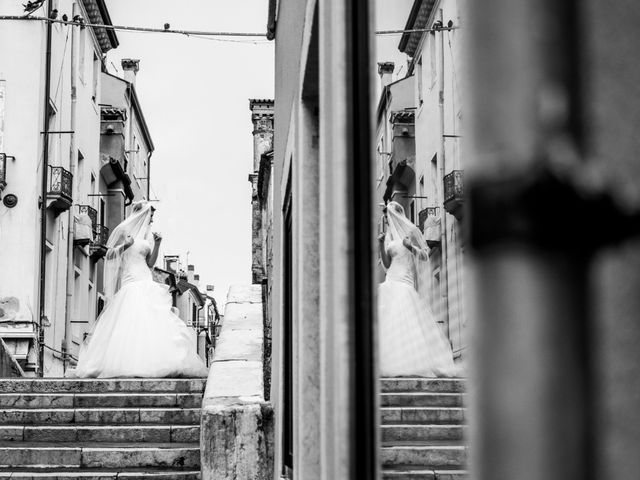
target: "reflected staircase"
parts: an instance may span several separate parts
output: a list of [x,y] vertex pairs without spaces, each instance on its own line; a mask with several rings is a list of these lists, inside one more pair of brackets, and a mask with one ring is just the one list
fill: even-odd
[[467,480],[466,466],[467,457],[464,397],[465,381],[460,379],[397,378],[383,378],[381,386],[382,476],[383,480]]

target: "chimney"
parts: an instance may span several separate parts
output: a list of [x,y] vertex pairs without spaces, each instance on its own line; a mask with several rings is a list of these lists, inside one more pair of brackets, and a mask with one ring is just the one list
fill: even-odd
[[124,79],[128,82],[135,86],[136,80],[136,75],[139,70],[139,66],[140,60],[138,59],[122,59],[121,63],[124,73]]
[[195,274],[193,277],[193,282],[192,282],[195,286],[199,288],[200,284],[200,276],[199,274]]
[[394,71],[395,67],[394,62],[378,62],[378,73],[381,79],[381,83],[382,89],[388,85],[392,82],[392,75]]
[[165,270],[166,270],[174,274],[178,272],[179,268],[179,256],[175,255],[166,255],[164,256],[164,260]]
[[187,270],[187,281],[190,283],[194,283],[195,271],[195,266],[193,265],[188,265]]

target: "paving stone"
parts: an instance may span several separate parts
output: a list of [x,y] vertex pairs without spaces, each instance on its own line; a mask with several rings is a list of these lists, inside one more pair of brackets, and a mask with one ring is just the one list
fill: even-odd
[[396,393],[385,393],[381,394],[381,406],[431,406],[454,407],[461,407],[463,404],[463,395],[458,393],[436,393],[412,392]]
[[106,447],[82,448],[82,460],[81,467],[86,468],[106,468],[151,467],[196,468],[200,466],[200,451],[199,446],[191,446],[162,448],[154,447],[138,447],[134,448],[116,447]]
[[118,407],[123,408],[146,407],[176,407],[176,394],[160,393],[134,393],[124,394],[120,393],[98,394],[84,394],[75,394],[75,407],[95,408],[102,407],[114,408]]
[[72,423],[74,419],[74,409],[7,409],[5,410],[0,410],[0,424],[10,424],[14,425],[25,424],[47,424]]
[[180,393],[176,395],[176,406],[182,408],[200,408],[202,404],[202,394],[184,393]]
[[143,409],[139,409],[140,421],[142,423],[182,424],[200,424],[200,409]]
[[101,409],[75,409],[75,423],[105,424],[116,423],[114,424],[140,423],[140,410],[135,408],[131,409],[119,408],[121,409],[114,408],[112,409],[105,408]]
[[74,398],[73,394],[29,394],[3,393],[0,396],[0,408],[73,408],[73,404]]
[[382,480],[468,480],[468,475],[466,471],[460,470],[446,470],[448,471],[439,470],[425,469],[417,467],[411,467],[400,469],[394,467],[390,467],[382,470]]
[[199,443],[200,439],[200,426],[171,426],[171,442],[182,443],[191,443],[189,442]]
[[383,442],[396,442],[404,440],[409,441],[436,440],[460,440],[464,439],[465,429],[462,425],[428,425],[423,424],[407,425],[398,424],[400,425],[383,425],[381,430]]
[[459,408],[421,407],[383,407],[381,410],[381,416],[383,424],[396,423],[411,423],[434,424],[450,424],[463,422],[465,418],[465,408]]
[[24,426],[0,426],[0,441],[22,441],[24,437],[23,438],[24,430]]
[[398,377],[396,378],[383,378],[381,381],[381,390],[383,393],[392,392],[427,392],[434,393],[438,392],[461,393],[465,391],[465,380],[457,378],[440,378]]
[[467,449],[463,446],[454,446],[432,445],[425,446],[413,445],[404,445],[400,446],[382,447],[381,458],[383,465],[393,465],[398,464],[428,466],[437,468],[446,467],[460,467],[466,464],[467,456]]
[[29,444],[17,444],[14,446],[0,446],[0,466],[5,467],[10,467],[18,465],[25,466],[41,465],[64,466],[80,466],[81,458],[81,448],[77,447],[56,447],[39,445],[30,447]]
[[50,378],[44,379],[0,379],[0,392],[33,394],[38,393],[96,393],[119,392],[203,392],[206,384],[206,379],[54,379]]

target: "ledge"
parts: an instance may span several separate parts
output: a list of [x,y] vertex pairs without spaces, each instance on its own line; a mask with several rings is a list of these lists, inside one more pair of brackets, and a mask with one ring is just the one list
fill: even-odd
[[264,400],[263,369],[263,316],[260,285],[231,287],[228,294],[224,321],[210,369],[202,406],[201,433],[201,468],[203,480],[265,480],[273,478],[273,452],[274,422],[272,405]]

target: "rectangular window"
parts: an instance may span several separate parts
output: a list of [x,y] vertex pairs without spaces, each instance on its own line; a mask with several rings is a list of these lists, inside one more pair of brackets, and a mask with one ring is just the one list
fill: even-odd
[[377,150],[378,169],[377,176],[378,181],[382,180],[384,176],[384,160],[386,156],[385,153],[385,147],[384,136],[379,139]]
[[88,31],[87,28],[81,28],[78,39],[79,43],[78,56],[79,63],[78,70],[79,78],[82,84],[85,85],[86,55],[86,47]]
[[423,90],[423,71],[422,56],[418,61],[416,70],[417,84],[418,102],[418,106],[422,105],[424,101]]
[[436,37],[435,32],[429,32],[429,40],[430,72],[430,90],[435,85],[437,78],[437,62],[436,41]]
[[[431,189],[432,199],[439,199],[438,192],[438,180],[437,182],[438,175],[437,154],[432,157],[430,164]],[[435,206],[438,200],[434,202],[432,200],[432,206]]]
[[292,218],[291,208],[292,204],[291,187],[291,172],[283,210],[283,243],[283,299],[284,303],[283,308],[284,315],[283,330],[283,368],[284,372],[283,385],[284,390],[282,426],[282,444],[283,456],[282,461],[283,469],[282,473],[285,478],[292,478],[293,462],[293,426],[294,422],[293,411],[293,320],[293,251]]
[[94,52],[93,61],[93,81],[92,100],[97,103],[98,94],[99,78],[101,69],[100,68],[100,60]]

